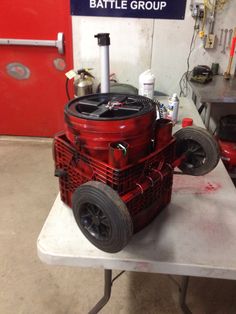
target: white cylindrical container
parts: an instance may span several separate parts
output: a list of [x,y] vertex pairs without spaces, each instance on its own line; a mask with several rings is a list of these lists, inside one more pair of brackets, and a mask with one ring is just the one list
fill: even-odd
[[169,117],[173,122],[175,124],[178,120],[179,101],[178,97],[176,93],[174,93],[172,97],[169,98],[169,103],[168,107]]
[[147,97],[151,99],[153,99],[154,94],[155,78],[154,74],[152,74],[150,69],[149,69],[144,72],[140,74],[139,79],[139,95]]

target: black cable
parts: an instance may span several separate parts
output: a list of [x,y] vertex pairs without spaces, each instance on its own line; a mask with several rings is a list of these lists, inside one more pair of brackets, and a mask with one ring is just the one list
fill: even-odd
[[189,50],[189,54],[187,58],[187,72],[189,72],[190,62],[190,58],[193,51],[193,45],[195,38],[196,34],[196,30],[197,18],[195,21],[193,32],[190,46]]
[[185,81],[187,72],[184,72],[184,73],[181,78],[179,82],[180,92],[180,96],[184,95],[185,93],[185,88],[186,84]]
[[69,78],[66,78],[66,94],[69,101],[70,101],[69,88]]
[[193,27],[193,32],[189,49],[189,53],[186,61],[187,65],[187,70],[182,76],[179,82],[180,92],[180,96],[182,96],[186,97],[188,93],[188,86],[189,76],[190,76],[192,71],[189,71],[190,65],[190,58],[192,53],[194,49],[193,45],[195,41],[197,33],[197,26],[196,28],[197,22],[197,17],[195,20],[194,29]]
[[214,136],[218,130],[218,126],[217,125],[214,131],[213,134]]

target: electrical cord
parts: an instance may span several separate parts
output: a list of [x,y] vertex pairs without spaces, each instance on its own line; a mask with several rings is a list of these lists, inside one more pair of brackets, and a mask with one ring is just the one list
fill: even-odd
[[182,76],[179,82],[180,92],[180,97],[182,96],[186,97],[188,93],[188,86],[187,82],[188,82],[187,78],[187,74],[188,74],[186,70]]
[[195,43],[197,35],[197,30],[199,29],[195,26],[197,26],[197,19],[196,17],[193,31],[193,32],[189,49],[189,53],[186,61],[187,65],[187,70],[182,76],[179,82],[180,92],[180,97],[182,96],[187,97],[189,89],[188,84],[189,78],[192,72],[193,71],[189,71],[190,65],[190,58],[193,51],[195,47]]

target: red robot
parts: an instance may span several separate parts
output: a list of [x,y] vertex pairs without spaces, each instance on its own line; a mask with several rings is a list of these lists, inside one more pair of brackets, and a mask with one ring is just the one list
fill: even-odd
[[96,247],[106,252],[115,253],[124,248],[134,234],[149,224],[170,201],[171,197],[174,168],[178,167],[183,173],[191,175],[203,175],[209,172],[217,165],[219,158],[219,151],[217,141],[204,129],[192,126],[181,129],[172,136],[172,121],[164,119],[157,119],[158,104],[145,97],[133,95],[103,93],[80,97],[72,100],[65,106],[65,131],[56,135],[54,143],[55,175],[59,177],[60,192],[62,201],[72,208],[76,222],[83,233]]

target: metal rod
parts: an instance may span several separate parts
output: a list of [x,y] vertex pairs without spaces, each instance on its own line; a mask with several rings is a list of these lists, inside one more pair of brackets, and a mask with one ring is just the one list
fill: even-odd
[[102,46],[100,47],[101,57],[100,55],[101,61],[101,93],[108,93],[110,89],[110,84],[109,77],[110,73],[109,66],[109,46]]
[[189,281],[189,276],[183,276],[180,290],[179,303],[182,310],[184,314],[192,314],[192,312],[191,312],[186,304],[186,298],[187,292]]
[[59,53],[62,54],[64,54],[64,34],[62,33],[58,33],[57,36],[57,40],[46,40],[26,39],[17,39],[9,38],[3,39],[5,38],[0,38],[0,45],[10,45],[29,46],[36,46],[55,47],[57,48]]
[[109,33],[100,33],[94,36],[94,37],[98,39],[98,44],[100,47],[100,53],[101,71],[101,93],[109,93],[110,89],[110,81],[109,56],[109,50],[110,40]]
[[209,131],[210,124],[211,110],[211,103],[205,103],[206,108],[205,115],[204,123],[208,131]]
[[111,295],[112,279],[112,270],[106,269],[104,271],[104,295],[94,307],[90,310],[88,314],[96,314],[106,305],[109,300]]

